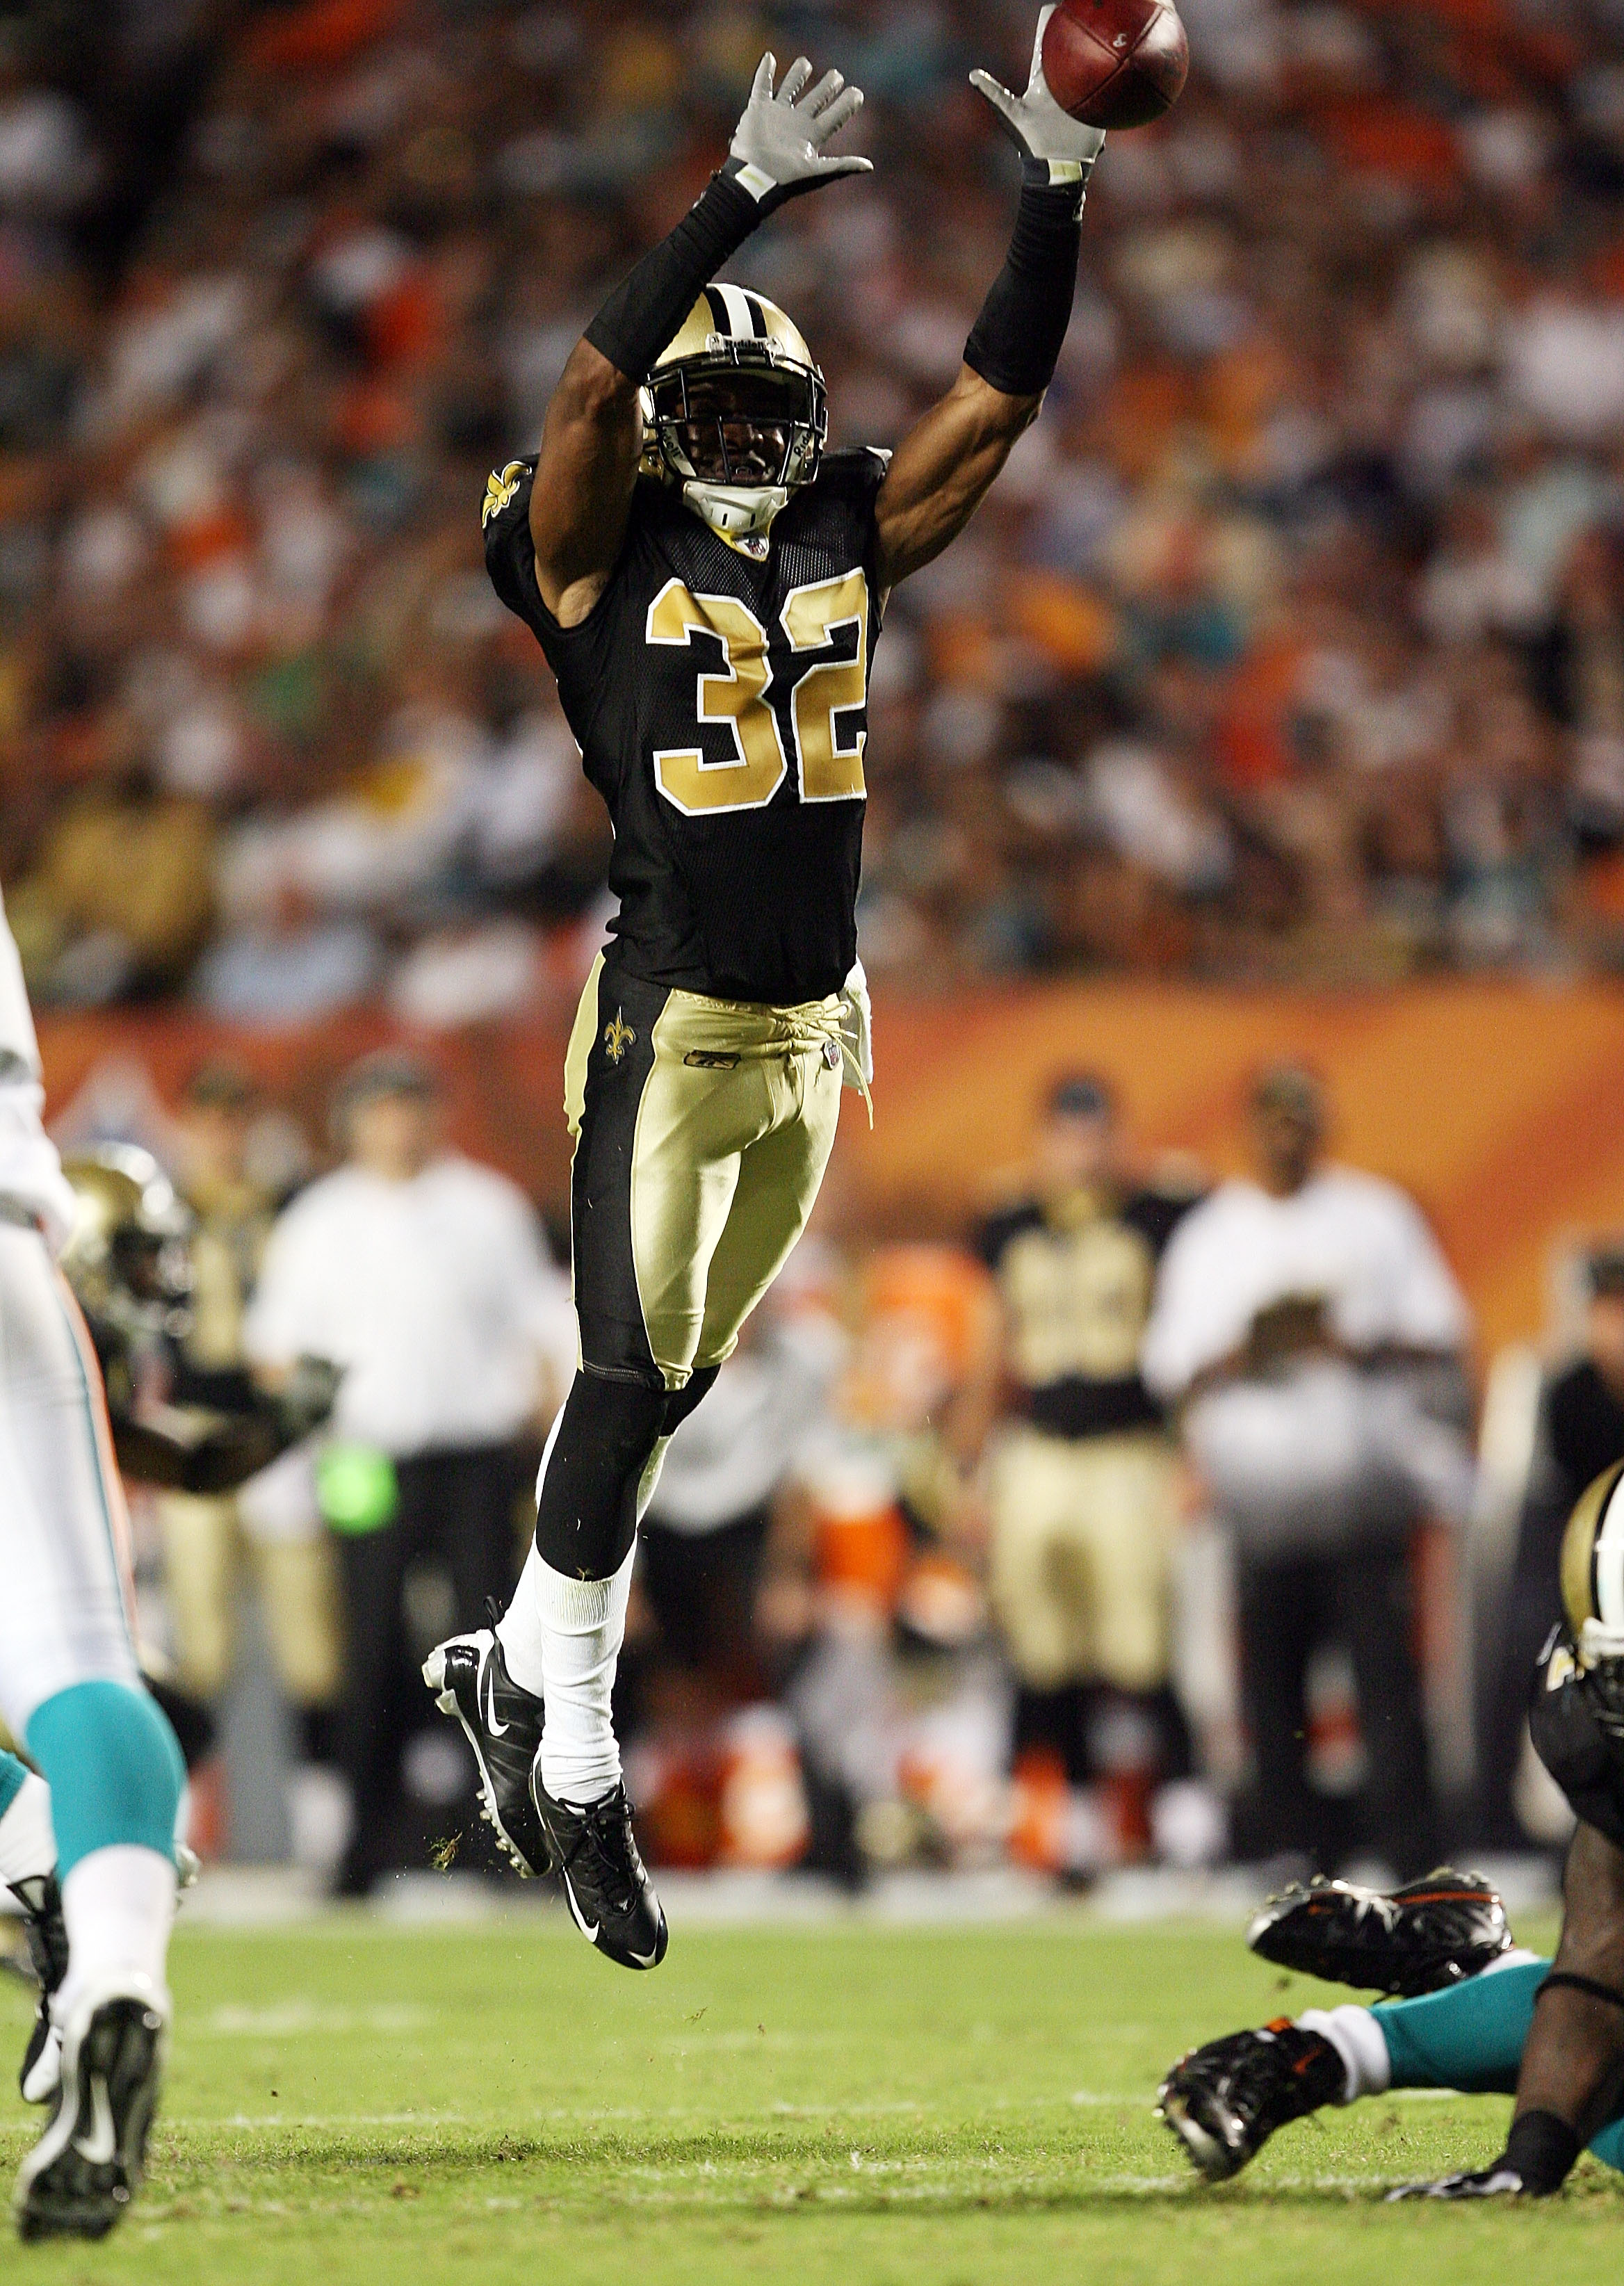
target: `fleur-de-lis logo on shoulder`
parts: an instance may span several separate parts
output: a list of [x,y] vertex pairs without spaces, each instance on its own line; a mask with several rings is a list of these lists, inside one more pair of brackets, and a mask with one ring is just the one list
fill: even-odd
[[499,472],[493,470],[488,477],[482,513],[482,529],[488,525],[493,516],[500,514],[513,499],[526,471],[524,463],[515,460]]
[[614,1020],[604,1029],[603,1038],[605,1051],[611,1063],[619,1065],[630,1047],[635,1044],[637,1036],[635,1030],[625,1022],[622,1010],[618,1009]]

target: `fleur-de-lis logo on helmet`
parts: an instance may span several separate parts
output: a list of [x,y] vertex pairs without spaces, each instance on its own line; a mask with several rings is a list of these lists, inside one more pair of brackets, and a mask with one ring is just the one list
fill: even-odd
[[606,1052],[611,1063],[619,1065],[630,1047],[635,1044],[636,1032],[624,1021],[623,1011],[618,1009],[614,1020],[604,1029],[603,1040]]
[[493,516],[501,513],[513,499],[525,473],[524,462],[514,461],[499,472],[493,470],[488,477],[482,513],[482,529],[488,525]]

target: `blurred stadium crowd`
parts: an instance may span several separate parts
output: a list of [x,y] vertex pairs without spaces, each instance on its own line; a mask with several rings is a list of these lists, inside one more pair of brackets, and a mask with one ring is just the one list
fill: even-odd
[[[181,993],[225,1015],[287,1022],[380,993],[416,1020],[450,1023],[569,993],[598,926],[606,835],[534,648],[484,583],[476,513],[485,468],[533,444],[551,382],[607,283],[684,208],[714,162],[761,47],[809,45],[864,86],[872,182],[784,217],[747,249],[738,273],[791,308],[825,366],[837,439],[887,442],[949,378],[1008,230],[1012,162],[964,77],[977,59],[1014,76],[1029,32],[1028,0],[615,8],[451,0],[133,0],[118,9],[61,0],[0,19],[0,856],[32,988],[48,1006]],[[1166,126],[1114,139],[1092,191],[1077,314],[1051,401],[966,540],[897,598],[878,662],[863,940],[871,968],[906,982],[1081,966],[1324,981],[1400,976],[1441,965],[1565,974],[1624,956],[1624,584],[1618,453],[1624,438],[1624,17],[1612,0],[1190,1],[1194,80]]]

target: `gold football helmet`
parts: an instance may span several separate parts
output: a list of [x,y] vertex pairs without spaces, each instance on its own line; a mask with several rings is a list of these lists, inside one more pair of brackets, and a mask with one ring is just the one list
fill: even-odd
[[1612,1465],[1593,1481],[1578,1501],[1565,1531],[1560,1567],[1563,1603],[1579,1663],[1592,1684],[1597,1714],[1606,1729],[1624,1738],[1624,1460]]
[[151,1155],[134,1146],[106,1143],[64,1163],[64,1172],[75,1194],[77,1210],[74,1227],[60,1257],[61,1266],[87,1318],[126,1338],[159,1334],[183,1336],[190,1322],[192,1277],[189,1244],[193,1218]]
[[795,488],[815,477],[828,429],[824,379],[799,329],[781,309],[753,290],[730,284],[708,286],[653,368],[640,395],[645,435],[643,470],[680,486],[684,501],[718,535],[753,557],[765,556],[769,527]]

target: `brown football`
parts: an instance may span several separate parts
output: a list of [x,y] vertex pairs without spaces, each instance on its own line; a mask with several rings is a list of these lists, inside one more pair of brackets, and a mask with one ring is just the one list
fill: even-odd
[[1045,77],[1054,98],[1072,117],[1104,130],[1143,126],[1163,116],[1178,99],[1188,72],[1188,48],[1185,28],[1171,0],[1061,0],[1045,29],[1041,51]]

